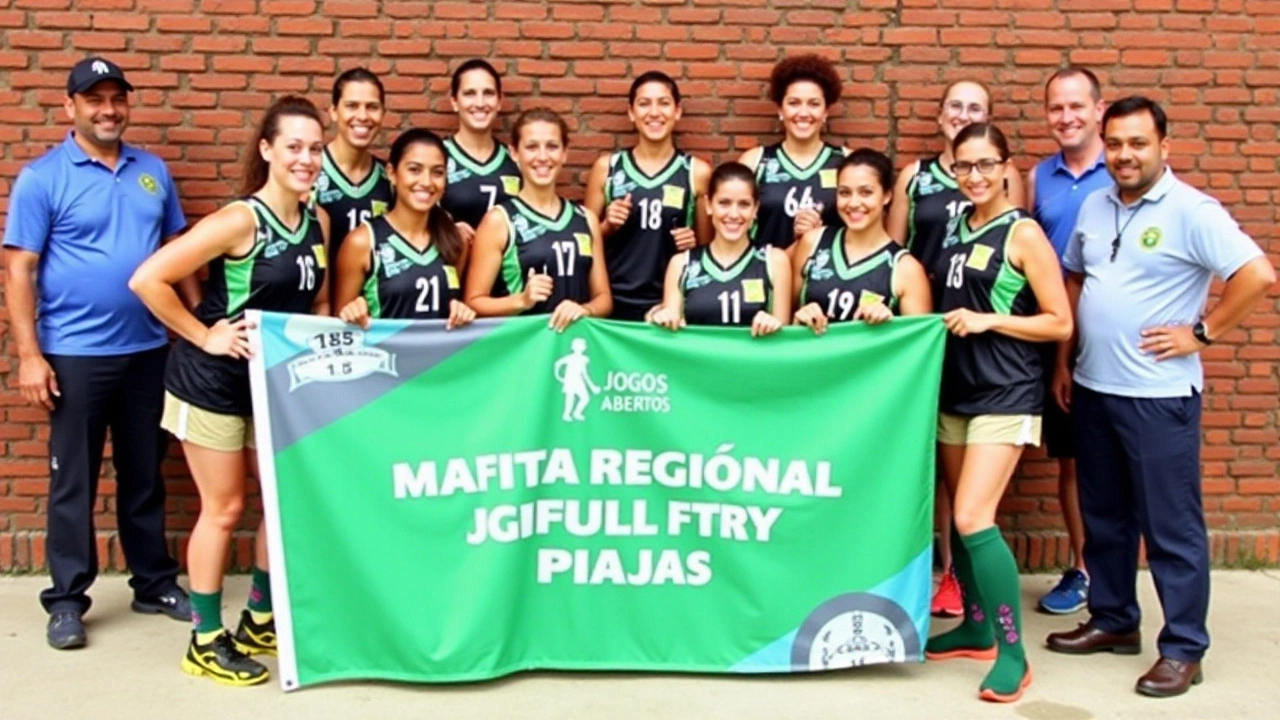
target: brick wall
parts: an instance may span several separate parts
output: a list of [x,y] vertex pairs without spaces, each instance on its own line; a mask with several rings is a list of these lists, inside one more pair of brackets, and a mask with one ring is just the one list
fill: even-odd
[[[0,0],[0,223],[13,177],[24,163],[64,137],[63,91],[67,69],[87,53],[105,53],[125,68],[137,88],[129,138],[167,159],[193,221],[227,200],[240,151],[258,112],[278,93],[300,92],[323,104],[335,73],[360,63],[383,75],[389,92],[389,129],[417,124],[448,132],[448,72],[462,57],[485,56],[504,69],[509,111],[539,103],[569,114],[575,133],[567,194],[579,198],[586,166],[597,153],[629,143],[624,104],[630,77],[655,67],[677,76],[687,100],[680,143],[717,162],[778,133],[775,110],[762,94],[771,65],[789,52],[817,50],[838,60],[848,98],[835,109],[830,136],[839,142],[888,149],[902,163],[938,146],[934,119],[941,86],[954,78],[977,77],[994,86],[997,121],[1014,137],[1017,162],[1023,169],[1054,149],[1043,122],[1041,84],[1054,68],[1071,61],[1091,66],[1104,78],[1108,99],[1140,91],[1164,101],[1172,121],[1173,165],[1183,178],[1219,197],[1275,260],[1280,254],[1280,23],[1280,2],[1271,0],[600,0],[407,2],[355,0]],[[1238,564],[1280,561],[1280,388],[1277,302],[1275,294],[1226,341],[1204,352],[1210,389],[1204,412],[1204,490],[1216,561]],[[0,571],[40,570],[44,563],[46,413],[24,406],[17,392],[13,344],[5,331],[0,370],[7,378],[0,397]],[[1029,457],[1005,500],[1001,521],[1025,566],[1040,569],[1067,560],[1050,466],[1036,454]],[[175,547],[180,548],[198,504],[176,447],[168,466]],[[114,486],[107,471],[98,505],[99,548],[104,567],[123,567],[114,529]],[[233,552],[238,567],[248,561],[254,518],[248,518]]]

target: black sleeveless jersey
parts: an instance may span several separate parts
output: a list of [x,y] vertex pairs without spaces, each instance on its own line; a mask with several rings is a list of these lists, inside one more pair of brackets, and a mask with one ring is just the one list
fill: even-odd
[[394,197],[391,181],[386,174],[384,161],[374,156],[371,172],[359,183],[354,183],[345,176],[326,147],[323,151],[321,172],[317,179],[313,192],[313,197],[329,216],[330,230],[329,256],[335,258],[346,235],[369,219],[383,215],[392,205]]
[[803,266],[800,307],[817,302],[831,321],[850,321],[859,307],[865,305],[884,304],[897,315],[898,300],[893,290],[893,280],[898,260],[906,251],[896,241],[890,240],[878,250],[852,264],[845,257],[844,239],[845,227],[824,227],[813,253]]
[[[248,309],[304,314],[310,312],[327,270],[327,256],[321,228],[312,209],[303,206],[301,222],[296,230],[288,230],[267,206],[254,196],[242,201],[254,211],[256,228],[254,246],[242,257],[222,256],[211,261],[202,301],[193,314],[209,328],[222,319],[239,320]],[[223,414],[246,416],[252,415],[247,361],[209,354],[179,337],[169,358],[165,381],[166,389],[177,397],[197,407]]]
[[434,244],[428,246],[425,251],[419,251],[397,232],[385,217],[379,217],[365,223],[369,230],[371,241],[371,265],[364,284],[362,293],[368,305],[370,317],[411,320],[432,319],[447,319],[450,314],[450,301],[462,299],[459,274],[455,266],[446,264]]
[[680,280],[680,286],[684,299],[684,318],[689,325],[750,326],[757,312],[771,310],[773,289],[768,270],[768,248],[747,247],[742,256],[728,267],[721,266],[712,255],[709,246],[699,246],[688,251],[688,259]]
[[495,142],[495,150],[488,160],[483,162],[474,159],[451,137],[443,140],[447,153],[447,183],[441,204],[456,222],[469,224],[473,229],[478,227],[485,214],[494,206],[519,192],[522,182],[519,168],[504,145]]
[[825,144],[815,160],[806,168],[801,169],[787,156],[780,143],[764,147],[756,171],[756,178],[760,195],[760,205],[756,222],[752,232],[752,242],[758,247],[769,245],[784,249],[789,248],[794,242],[794,217],[800,209],[820,206],[824,225],[832,226],[840,223],[836,207],[837,177],[838,168],[844,159],[844,150],[838,146]]
[[630,150],[613,153],[609,159],[609,174],[604,187],[605,204],[631,195],[632,210],[625,224],[605,239],[604,248],[614,302],[614,315],[635,318],[660,302],[665,271],[676,250],[671,233],[674,228],[693,228],[696,198],[693,184],[692,159],[687,153],[677,151],[663,169],[651,177],[638,167]]
[[549,314],[565,299],[584,304],[591,299],[589,278],[593,260],[592,235],[585,208],[563,198],[559,217],[551,218],[539,213],[516,196],[497,203],[506,219],[508,237],[499,275],[495,280],[491,296],[499,297],[523,292],[530,269],[553,277],[553,291],[547,300],[537,304],[524,314]]
[[[984,414],[1039,414],[1043,410],[1044,394],[1043,369],[1037,343],[1023,341],[991,331],[963,338],[948,334],[942,380],[940,410],[954,414],[972,416]],[[962,307],[981,313],[1028,316],[1038,313],[1038,305],[1027,279],[1008,262],[1007,245],[1018,223],[1034,221],[1020,209],[1012,209],[975,230],[970,230],[967,222],[973,210],[968,209],[952,222],[942,246],[935,270],[942,288],[937,310],[942,314]]]
[[931,280],[935,301],[941,290],[941,279],[934,276],[937,259],[947,235],[948,224],[973,205],[960,189],[956,180],[939,163],[940,155],[920,160],[918,170],[908,183],[907,192],[908,213],[906,247],[920,262]]

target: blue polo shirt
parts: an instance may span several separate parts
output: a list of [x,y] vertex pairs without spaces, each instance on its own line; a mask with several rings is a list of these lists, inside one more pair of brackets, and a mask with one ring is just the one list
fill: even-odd
[[44,354],[88,356],[122,355],[157,348],[167,343],[166,330],[128,287],[128,281],[139,265],[158,249],[163,239],[181,231],[187,224],[171,177],[160,157],[124,144],[116,168],[110,168],[85,154],[70,132],[64,141],[22,169],[11,192],[3,245],[40,254],[37,277],[37,337]]
[[[1074,373],[1075,382],[1096,392],[1139,398],[1185,397],[1203,388],[1203,373],[1199,353],[1157,362],[1154,355],[1139,350],[1140,330],[1165,325],[1191,325],[1202,317],[1213,275],[1228,278],[1263,252],[1216,200],[1179,180],[1168,167],[1159,181],[1136,203],[1125,206],[1114,187],[1094,192],[1086,199],[1062,262],[1067,271],[1085,275],[1075,322],[1079,333],[1078,361]],[[1112,241],[1119,234],[1120,244],[1112,262]]]
[[1096,190],[1110,187],[1113,183],[1105,164],[1105,152],[1100,153],[1094,163],[1076,177],[1066,164],[1063,153],[1059,152],[1038,163],[1033,171],[1035,180],[1033,217],[1040,224],[1057,253],[1058,257],[1062,257],[1075,228],[1080,209],[1086,197]]

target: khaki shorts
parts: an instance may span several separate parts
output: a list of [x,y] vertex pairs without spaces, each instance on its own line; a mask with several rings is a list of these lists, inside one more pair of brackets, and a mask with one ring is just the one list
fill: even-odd
[[181,441],[217,451],[234,452],[254,447],[254,425],[252,417],[221,414],[196,407],[166,392],[165,396],[161,427],[170,432]]
[[960,416],[947,413],[939,413],[937,432],[937,442],[948,445],[963,445],[994,444],[1023,446],[1027,445],[1040,446],[1042,417],[1038,415],[996,415]]

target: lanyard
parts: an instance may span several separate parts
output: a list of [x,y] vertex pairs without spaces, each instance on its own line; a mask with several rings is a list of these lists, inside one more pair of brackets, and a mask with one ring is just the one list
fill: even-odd
[[1120,214],[1120,206],[1118,203],[1114,208],[1114,224],[1116,233],[1112,243],[1111,250],[1110,260],[1113,264],[1117,257],[1120,245],[1122,235],[1139,212],[1145,200],[1140,201],[1122,227],[1120,224],[1119,218]]

